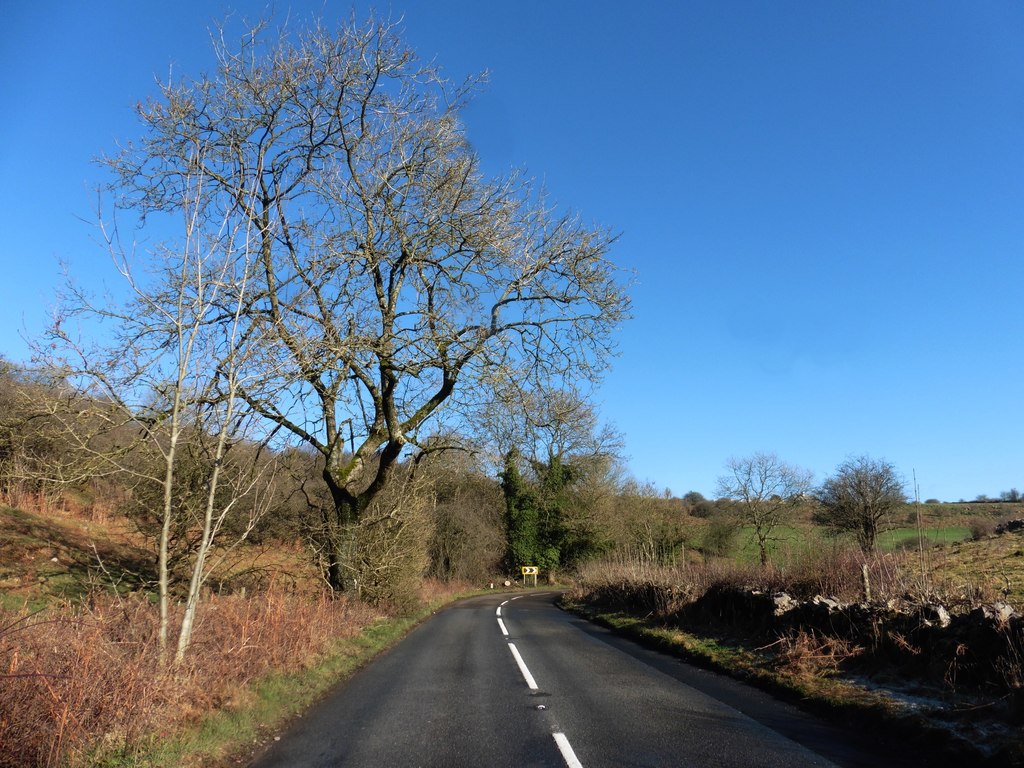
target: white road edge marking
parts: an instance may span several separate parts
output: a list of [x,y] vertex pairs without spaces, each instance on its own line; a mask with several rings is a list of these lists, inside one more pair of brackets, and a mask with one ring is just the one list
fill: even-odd
[[568,768],[583,768],[581,763],[576,756],[565,734],[558,732],[552,734],[557,746],[563,757]]
[[498,618],[497,621],[502,633],[506,638],[509,634],[501,618]]
[[499,605],[496,610],[496,615],[500,617],[501,615],[501,605]]
[[538,688],[537,684],[516,647],[511,641],[508,645],[511,652],[528,686],[532,690],[537,690]]

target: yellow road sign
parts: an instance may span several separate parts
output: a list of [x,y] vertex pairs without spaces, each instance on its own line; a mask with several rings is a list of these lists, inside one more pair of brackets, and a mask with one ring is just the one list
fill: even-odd
[[521,566],[522,575],[539,575],[539,566]]

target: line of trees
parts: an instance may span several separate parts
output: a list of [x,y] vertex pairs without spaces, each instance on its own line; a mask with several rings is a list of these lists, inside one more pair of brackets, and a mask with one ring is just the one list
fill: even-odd
[[990,497],[986,494],[979,494],[974,500],[978,502],[985,502],[998,501],[1010,503],[1019,503],[1024,501],[1024,495],[1016,488],[1011,488],[1010,490],[1001,492],[997,497]]
[[811,472],[781,461],[774,453],[759,452],[747,457],[730,459],[726,466],[728,472],[719,478],[719,495],[736,501],[742,520],[752,528],[762,565],[768,564],[768,549],[777,529],[789,520],[801,506],[813,505],[813,521],[835,534],[852,533],[865,556],[874,552],[878,536],[892,518],[892,514],[907,503],[905,482],[893,465],[884,460],[863,456],[846,459],[817,489],[813,485]]
[[[350,564],[362,598],[402,605],[423,576],[484,582],[525,564],[538,565],[550,575],[600,557],[632,563],[674,563],[689,556],[726,556],[741,522],[751,529],[764,565],[779,529],[798,513],[836,533],[852,535],[867,555],[906,498],[902,480],[892,464],[865,456],[848,460],[820,485],[814,486],[809,473],[767,452],[729,461],[719,487],[722,498],[710,500],[693,491],[678,499],[622,475],[619,435],[601,424],[591,404],[577,392],[553,390],[544,395],[518,388],[519,408],[494,407],[483,412],[477,439],[449,434],[436,440],[446,450],[426,450],[400,460],[391,483],[366,511],[355,533],[355,559]],[[163,504],[171,420],[141,420],[97,397],[90,405],[80,391],[9,364],[0,378],[0,402],[12,404],[0,419],[0,490],[8,495],[17,483],[118,500],[118,506],[154,544],[154,563],[165,562],[167,599],[188,603],[195,587],[216,578],[216,563],[202,560],[216,550],[219,556],[248,537],[266,542],[301,539],[310,545],[310,554],[327,570],[321,527],[334,502],[322,481],[322,456],[306,447],[235,438],[216,460],[220,432],[191,422],[180,430],[168,508]],[[213,513],[215,547],[209,545],[208,512]],[[182,658],[188,647],[180,642],[168,655]],[[187,627],[169,627],[171,637],[187,635]],[[216,469],[224,480],[211,484]],[[25,471],[28,458],[38,469]]]
[[[183,425],[175,428],[173,418],[152,419],[152,410],[135,411],[59,379],[48,379],[34,370],[4,363],[0,375],[0,471],[0,502],[39,509],[39,498],[75,504],[84,514],[123,515],[153,547],[152,572],[139,574],[167,603],[180,602],[193,623],[203,585],[223,586],[221,564],[245,540],[266,544],[300,540],[326,572],[321,525],[333,502],[322,482],[322,457],[307,448],[224,434],[192,420],[192,411],[183,411]],[[356,556],[351,565],[363,599],[399,604],[410,598],[423,575],[483,583],[524,564],[538,564],[550,575],[602,554],[620,551],[648,560],[670,557],[683,543],[687,505],[623,476],[617,433],[601,425],[589,403],[577,393],[554,392],[534,399],[530,418],[519,415],[531,439],[516,439],[504,408],[479,442],[452,434],[438,441],[448,450],[426,450],[399,461],[394,480],[366,511],[356,532]],[[178,646],[167,648],[168,660],[186,655],[191,624],[172,626],[168,609],[165,642],[178,637]]]

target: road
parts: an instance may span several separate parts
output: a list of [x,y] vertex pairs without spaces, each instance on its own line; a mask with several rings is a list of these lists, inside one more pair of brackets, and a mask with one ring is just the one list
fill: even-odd
[[472,598],[445,609],[329,695],[251,764],[253,768],[299,768],[319,766],[438,766],[496,766],[574,768],[637,766],[789,766],[889,766],[926,764],[886,753],[873,755],[870,735],[841,731],[747,686],[638,646],[557,608],[555,593],[533,593],[517,596],[497,595]]

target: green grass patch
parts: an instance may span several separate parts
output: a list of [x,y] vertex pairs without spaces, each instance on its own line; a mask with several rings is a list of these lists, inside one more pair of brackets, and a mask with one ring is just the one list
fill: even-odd
[[932,528],[898,528],[883,532],[878,537],[878,548],[883,551],[892,551],[898,549],[917,547],[922,541],[927,546],[939,544],[949,544],[966,540],[971,537],[971,528],[964,526],[947,526]]
[[66,601],[78,602],[99,589],[114,591],[124,594],[143,585],[147,569],[152,569],[153,558],[151,553],[126,542],[122,534],[114,535],[104,526],[65,518],[57,514],[51,516],[0,506],[0,602],[5,608],[16,610],[25,602],[33,609]]
[[[775,564],[796,560],[820,547],[825,537],[820,529],[807,525],[780,525],[773,530],[767,545],[768,558]],[[736,537],[736,548],[732,556],[737,563],[750,565],[760,563],[760,553],[753,526],[745,525],[740,527]]]
[[47,596],[27,596],[7,593],[0,591],[0,609],[13,614],[17,614],[23,611],[33,613],[49,607],[53,602],[51,598]]
[[[879,533],[877,547],[880,551],[889,552],[900,549],[917,547],[921,539],[928,546],[950,544],[971,539],[971,528],[965,525],[934,525],[919,529],[915,526],[899,527]],[[823,529],[808,525],[780,525],[772,533],[768,546],[769,559],[776,564],[791,562],[819,549],[830,539]],[[753,527],[745,524],[737,532],[731,559],[742,565],[753,565],[759,562],[759,550]],[[852,541],[852,534],[842,534]]]

